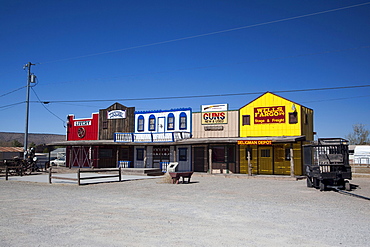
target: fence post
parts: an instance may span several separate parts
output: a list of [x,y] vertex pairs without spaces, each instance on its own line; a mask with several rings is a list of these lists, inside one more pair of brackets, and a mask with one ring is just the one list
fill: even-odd
[[77,174],[78,184],[80,187],[80,169],[78,169]]
[[52,167],[50,167],[49,172],[49,184],[53,183],[52,182]]

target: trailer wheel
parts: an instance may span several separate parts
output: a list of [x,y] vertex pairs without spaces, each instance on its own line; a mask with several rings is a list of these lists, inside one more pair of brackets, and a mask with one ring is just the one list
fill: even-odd
[[320,190],[321,191],[325,191],[326,189],[326,184],[322,181],[320,181],[320,186],[319,184]]
[[308,176],[307,178],[307,187],[313,187],[313,184],[310,178]]
[[345,181],[344,187],[346,191],[350,191],[351,190],[351,186],[349,182],[350,181]]
[[318,179],[314,177],[313,180],[313,187],[317,189],[319,189],[319,180]]

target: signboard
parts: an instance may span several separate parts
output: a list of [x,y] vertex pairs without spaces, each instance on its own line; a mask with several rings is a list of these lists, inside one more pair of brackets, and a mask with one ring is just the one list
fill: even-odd
[[208,112],[223,111],[227,111],[228,109],[228,104],[215,104],[213,105],[203,105],[201,106],[202,112]]
[[207,131],[222,131],[224,130],[223,126],[204,126],[204,130]]
[[76,121],[74,122],[74,126],[90,126],[91,124],[91,120],[85,120],[83,121]]
[[239,145],[272,145],[272,140],[238,140],[237,143]]
[[226,124],[227,122],[227,112],[203,112],[202,115],[202,124]]
[[202,112],[202,125],[213,124],[226,124],[227,122],[227,116],[228,104],[216,104],[212,105],[203,105],[201,106]]
[[270,107],[258,107],[254,108],[254,124],[266,124],[281,123],[285,123],[285,106],[274,106]]
[[107,119],[122,119],[126,118],[126,111],[124,110],[111,110],[113,111],[108,111],[107,114]]

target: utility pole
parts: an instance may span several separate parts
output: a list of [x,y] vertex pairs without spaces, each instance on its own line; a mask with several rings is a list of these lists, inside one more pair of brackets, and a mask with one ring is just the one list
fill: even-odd
[[36,64],[31,64],[33,63],[29,62],[22,68],[26,69],[26,68],[28,69],[27,76],[27,83],[26,102],[26,112],[25,125],[24,144],[24,159],[27,159],[26,154],[28,147],[28,131],[29,113],[29,105],[30,87],[30,83],[34,83],[36,77],[32,74],[31,73],[31,66]]

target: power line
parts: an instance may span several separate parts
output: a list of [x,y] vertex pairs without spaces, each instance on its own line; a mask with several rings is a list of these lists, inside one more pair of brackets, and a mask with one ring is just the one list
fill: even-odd
[[[219,97],[236,96],[249,95],[262,94],[266,92],[258,92],[239,93],[223,94],[201,95],[179,96],[157,97],[140,98],[122,99],[124,98],[118,99],[102,99],[80,100],[70,100],[40,101],[42,100],[37,101],[45,104],[54,103],[66,103],[79,102],[79,103],[86,102],[84,103],[91,102],[95,102],[118,101],[136,101],[153,100],[157,100],[180,99],[200,98],[215,97]],[[271,91],[273,93],[288,93],[301,92],[316,91],[333,90],[348,89],[359,88],[370,87],[370,85],[356,85],[352,86],[332,87],[322,88],[300,89],[289,90],[285,90]]]
[[141,45],[134,46],[115,50],[110,51],[102,52],[86,55],[62,59],[47,62],[37,63],[40,64],[44,64],[58,62],[71,60],[89,57],[100,55],[125,51],[135,49],[158,45],[164,44],[191,39],[203,37],[223,33],[240,30],[255,27],[271,24],[287,21],[323,14],[343,10],[353,8],[370,4],[370,1],[365,3],[357,4],[328,10],[307,14],[297,16],[293,17],[284,18],[282,19],[255,24],[249,25],[217,31],[196,35],[190,36],[164,41]]
[[366,45],[368,46],[352,47],[353,48],[340,49],[325,51],[308,53],[295,55],[286,56],[278,57],[257,59],[253,60],[228,63],[209,65],[200,66],[196,67],[182,68],[171,70],[159,71],[155,72],[151,72],[136,74],[127,75],[121,76],[109,77],[105,77],[93,79],[87,79],[72,81],[49,83],[49,85],[52,84],[70,83],[81,82],[89,81],[94,80],[113,79],[118,78],[131,77],[147,75],[162,74],[166,73],[183,71],[192,70],[198,70],[203,69],[214,68],[223,66],[227,66],[241,64],[253,63],[258,62],[271,61],[290,58],[295,58],[307,56],[311,56],[327,54],[339,52],[349,51],[361,49],[370,48],[370,45]]
[[0,95],[0,97],[2,97],[10,94],[20,90],[26,87],[27,86],[22,86],[24,87],[21,87],[17,89],[11,91],[7,93]]
[[44,102],[42,102],[36,92],[33,88],[31,88],[34,93],[39,101],[38,102],[51,114],[63,122],[65,128],[65,121],[50,110],[46,107]]
[[321,102],[334,101],[343,100],[357,98],[361,98],[370,97],[370,95],[363,95],[363,96],[347,97],[338,98],[326,99],[320,100],[308,101],[300,102],[302,103],[306,103]]
[[0,109],[3,108],[11,107],[17,105],[25,103],[25,101],[21,101],[23,102],[19,102],[7,105],[4,106],[0,106]]

